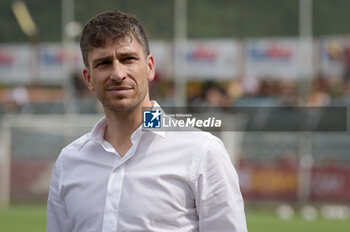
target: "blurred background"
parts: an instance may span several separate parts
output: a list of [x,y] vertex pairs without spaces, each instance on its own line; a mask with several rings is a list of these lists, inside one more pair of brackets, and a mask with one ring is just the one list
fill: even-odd
[[[298,106],[321,107],[331,106],[348,107],[350,103],[350,13],[350,0],[271,0],[267,1],[251,0],[99,0],[32,0],[22,1],[0,0],[0,231],[43,231],[46,223],[45,208],[52,166],[62,147],[89,130],[102,115],[102,108],[84,84],[81,70],[83,66],[78,43],[82,25],[101,11],[117,9],[135,14],[144,25],[150,38],[151,50],[156,62],[156,79],[150,84],[151,98],[156,100],[163,106],[260,106]],[[267,132],[215,132],[223,141],[239,174],[241,188],[246,204],[248,227],[250,231],[347,231],[350,227],[350,137],[348,132]],[[257,115],[255,119],[263,123],[276,120],[276,116],[268,118]],[[242,123],[238,117],[233,123]]]

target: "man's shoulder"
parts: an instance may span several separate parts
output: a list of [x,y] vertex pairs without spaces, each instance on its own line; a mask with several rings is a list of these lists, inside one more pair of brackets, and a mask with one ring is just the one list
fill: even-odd
[[90,134],[92,132],[89,132],[84,134],[78,138],[74,140],[63,148],[61,154],[77,151],[79,151],[82,146],[89,140]]

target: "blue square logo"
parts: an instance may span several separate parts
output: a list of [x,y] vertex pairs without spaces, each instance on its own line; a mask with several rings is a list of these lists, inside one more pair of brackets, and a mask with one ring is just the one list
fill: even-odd
[[158,110],[153,110],[149,111],[144,111],[143,114],[143,128],[160,128],[161,126],[161,112]]

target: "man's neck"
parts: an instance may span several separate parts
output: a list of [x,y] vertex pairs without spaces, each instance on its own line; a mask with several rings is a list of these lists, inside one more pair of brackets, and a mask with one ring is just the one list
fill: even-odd
[[121,157],[123,157],[132,145],[131,140],[131,136],[136,129],[141,125],[142,121],[142,108],[148,106],[152,106],[152,102],[148,101],[147,100],[146,104],[141,104],[133,109],[126,112],[113,112],[109,110],[105,110],[106,119],[107,121],[107,126],[104,135],[104,139],[110,143],[114,147]]

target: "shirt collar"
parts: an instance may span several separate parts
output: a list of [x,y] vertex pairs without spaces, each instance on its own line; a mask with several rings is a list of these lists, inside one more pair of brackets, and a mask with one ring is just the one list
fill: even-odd
[[[98,143],[102,143],[104,140],[104,132],[107,125],[106,117],[104,115],[95,125],[90,132],[87,137],[87,138],[82,144],[79,148],[80,149],[89,141],[93,141]],[[140,138],[143,133],[148,133],[150,132],[160,136],[165,137],[165,131],[160,131],[153,129],[149,129],[143,128],[143,127],[142,123],[133,133],[131,136],[131,140],[134,145],[135,140],[136,141]],[[152,110],[159,109],[162,111],[160,106],[156,101],[152,100],[151,102],[153,106]]]
[[99,143],[103,142],[104,138],[104,133],[107,125],[107,121],[105,116],[103,116],[95,125],[91,131],[89,135],[89,139]]

